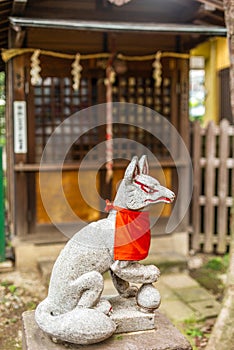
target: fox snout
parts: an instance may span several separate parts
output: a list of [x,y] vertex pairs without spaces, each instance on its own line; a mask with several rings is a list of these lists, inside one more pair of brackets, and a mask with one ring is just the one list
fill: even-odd
[[175,197],[175,193],[168,189],[168,188],[161,186],[161,188],[160,192],[164,198],[168,200],[166,202],[172,203],[174,200],[176,196]]
[[163,186],[159,185],[157,189],[157,192],[152,199],[153,200],[149,200],[153,203],[158,203],[162,202],[167,203],[172,203],[174,201],[175,197],[175,196],[174,192],[173,192],[167,188]]

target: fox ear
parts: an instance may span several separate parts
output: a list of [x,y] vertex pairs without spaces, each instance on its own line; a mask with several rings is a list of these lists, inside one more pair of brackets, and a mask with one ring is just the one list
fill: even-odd
[[147,157],[146,155],[142,155],[142,156],[139,161],[138,164],[139,164],[140,172],[143,174],[148,175],[149,173],[149,167]]
[[125,182],[130,183],[132,182],[135,177],[136,176],[140,174],[140,171],[138,163],[138,157],[136,156],[134,156],[126,169],[124,177]]

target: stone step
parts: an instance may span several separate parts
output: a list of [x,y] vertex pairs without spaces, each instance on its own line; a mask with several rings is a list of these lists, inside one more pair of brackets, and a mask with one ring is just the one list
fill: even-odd
[[14,264],[12,260],[5,260],[7,261],[0,262],[0,273],[4,273],[9,272],[14,270]]

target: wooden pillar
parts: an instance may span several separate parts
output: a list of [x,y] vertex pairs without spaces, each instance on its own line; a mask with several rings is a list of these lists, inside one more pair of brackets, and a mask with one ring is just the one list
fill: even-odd
[[[28,225],[27,221],[28,211],[28,204],[27,181],[27,175],[24,171],[15,173],[15,220],[16,232],[17,236],[25,236],[28,232]],[[17,101],[21,101],[26,102],[25,89],[25,77],[24,56],[22,55],[16,57],[13,62],[13,122],[15,117],[14,112],[14,105]],[[14,152],[15,164],[23,164],[27,162],[27,150],[23,149],[21,154],[21,151],[16,149],[18,147],[14,143]],[[14,122],[14,140],[18,130]]]
[[[179,124],[178,130],[189,152],[190,146],[190,136],[189,113],[189,60],[185,59],[181,59],[178,63],[179,63],[180,73],[180,95],[179,99],[178,122],[178,126]],[[184,179],[183,188],[183,198],[181,198],[179,208],[178,217],[181,218],[181,215],[184,211],[184,203],[187,203],[184,199],[189,197],[191,183],[190,182],[190,176],[188,164],[181,167],[179,177],[180,175]],[[181,230],[187,230],[189,223],[189,214],[187,211],[187,215],[184,218],[181,223]]]
[[169,61],[169,65],[171,80],[171,122],[175,128],[178,128],[178,98],[179,94],[178,83],[178,76],[177,59],[174,59],[172,57]]
[[[100,187],[99,185],[100,191],[100,195],[103,200],[107,199],[111,200],[112,196],[112,178],[107,184],[106,179],[106,174],[107,170],[104,166],[100,169],[99,174]],[[101,75],[97,81],[98,87],[97,86],[98,94],[98,103],[106,103],[106,86],[104,85],[104,81],[105,77]],[[99,127],[100,132],[99,133],[99,143],[105,141],[106,130],[106,126],[104,125]],[[101,211],[100,217],[102,218],[106,216],[106,213],[102,212]],[[100,208],[103,209],[105,208]]]
[[189,128],[189,61],[186,59],[181,59],[180,62],[180,106],[178,115],[179,121],[179,131],[187,147],[189,147],[189,141],[190,137]]
[[[28,92],[27,99],[27,119],[28,139],[28,143],[27,162],[31,164],[35,164],[35,150],[36,146],[35,135],[35,115],[34,108],[35,110],[34,99],[34,88],[30,82],[30,68],[31,70],[29,58],[26,57],[26,68],[25,72],[26,76],[28,89],[27,94]],[[27,172],[28,201],[27,217],[28,225],[28,232],[32,233],[36,231],[36,179],[35,181],[36,172]]]
[[[173,125],[177,130],[183,140],[189,151],[190,136],[189,127],[190,129],[189,120],[189,60],[185,59],[170,59],[169,65],[171,80],[171,121]],[[189,196],[190,182],[190,175],[188,171],[188,167],[183,165],[179,165],[179,168],[172,168],[172,188],[177,189],[180,191],[178,199],[180,204],[177,207],[176,215],[179,221],[182,217],[182,213],[184,213],[184,205],[186,196]],[[177,160],[183,161],[180,148],[181,143],[174,134],[173,136],[172,143],[177,156]],[[189,223],[189,216],[187,214],[176,229],[176,231],[186,231]],[[178,189],[178,176],[182,177],[184,181],[183,189]],[[181,191],[183,191],[183,195],[181,195]]]
[[7,164],[6,168],[7,186],[7,196],[8,206],[7,215],[8,215],[7,219],[11,233],[15,234],[15,188],[14,184],[15,180],[14,175],[14,161],[13,138],[13,96],[12,91],[13,73],[13,65],[12,61],[8,61],[6,68],[6,79],[7,77],[6,84],[6,153],[7,155],[6,160]]

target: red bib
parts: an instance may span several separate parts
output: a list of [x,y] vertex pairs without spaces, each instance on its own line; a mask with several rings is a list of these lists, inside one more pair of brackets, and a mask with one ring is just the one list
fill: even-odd
[[113,206],[108,200],[107,202],[106,212],[112,209],[117,210],[116,217],[115,229],[114,252],[114,259],[117,260],[138,261],[143,259],[147,257],[150,246],[150,238],[151,240],[150,228],[149,213],[147,212],[135,211],[117,207]]

